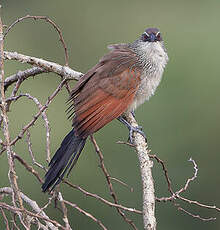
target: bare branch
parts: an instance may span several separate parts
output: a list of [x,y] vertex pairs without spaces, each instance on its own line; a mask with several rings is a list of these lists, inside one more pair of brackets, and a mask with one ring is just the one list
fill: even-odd
[[193,163],[194,167],[194,174],[191,178],[187,179],[187,180],[183,188],[182,188],[174,194],[178,195],[183,192],[186,191],[189,186],[189,184],[197,178],[198,170],[198,168],[196,162],[191,158],[188,160]]
[[36,214],[27,210],[21,209],[22,208],[17,208],[13,206],[7,204],[3,202],[0,202],[0,207],[4,209],[6,209],[17,214],[20,213],[24,213],[29,216],[38,218],[48,222],[54,225],[54,226],[50,228],[53,230],[57,230],[59,229],[55,227],[57,227],[62,228],[60,229],[66,230],[65,227],[64,227],[56,221],[54,220],[49,219],[49,218],[42,215]]
[[[1,89],[0,87],[1,95],[1,101],[2,99],[1,106],[1,115],[3,119],[4,132],[5,142],[4,144],[7,151],[7,153],[9,169],[8,175],[11,187],[12,187],[13,193],[12,199],[14,207],[17,207],[16,201],[17,202],[19,207],[21,207],[21,209],[24,209],[22,200],[20,196],[20,193],[17,182],[17,178],[14,164],[13,155],[10,142],[10,137],[8,124],[7,107],[4,89],[4,62],[3,55],[4,57],[4,52],[3,45],[4,47],[3,41],[4,43],[3,36],[3,30],[1,18],[0,16],[0,75]],[[27,228],[28,226],[28,221],[26,217],[26,215],[24,215],[19,217],[24,227]]]
[[177,195],[177,199],[178,198],[182,200],[191,204],[193,204],[204,208],[216,210],[218,212],[220,212],[220,208],[219,208],[215,205],[210,205],[202,204],[202,203],[195,200],[190,200],[183,197],[179,195]]
[[40,176],[38,172],[35,170],[34,169],[34,168],[29,165],[28,164],[25,160],[22,159],[19,155],[15,154],[12,156],[19,161],[27,170],[28,171],[34,175],[42,185],[43,181]]
[[30,134],[29,130],[27,128],[26,136],[27,134],[27,138],[28,150],[30,154],[33,164],[37,166],[45,171],[46,171],[46,168],[36,161],[32,150],[32,146]]
[[126,187],[131,191],[129,192],[133,192],[134,191],[133,187],[130,187],[129,185],[122,181],[117,178],[111,177],[110,178],[110,179],[117,182],[122,185]]
[[168,191],[173,195],[174,193],[171,186],[171,181],[168,175],[168,171],[164,163],[158,156],[154,155],[152,155],[148,154],[150,158],[156,159],[158,163],[160,163],[162,166],[162,170],[163,168],[164,173],[168,186]]
[[69,67],[60,65],[56,63],[44,60],[40,58],[33,57],[17,53],[18,52],[6,52],[5,50],[4,54],[4,58],[8,60],[14,60],[18,61],[22,63],[26,63],[37,66],[44,69],[45,71],[57,73],[59,75],[67,79],[75,80],[79,80],[79,79],[83,74],[79,72],[75,71],[70,68]]
[[[67,47],[64,40],[61,30],[57,24],[48,17],[46,16],[36,16],[26,15],[26,16],[19,18],[10,25],[5,32],[3,39],[4,39],[10,30],[18,23],[26,19],[43,20],[47,22],[52,25],[58,34],[61,42],[64,49],[65,57],[65,66],[69,66],[68,65],[69,60]],[[65,86],[66,88],[69,93],[70,93],[70,89],[68,84],[66,81]]]
[[16,218],[17,214],[14,212],[15,213],[11,212],[12,219],[13,227],[14,227],[18,230],[19,230],[21,229],[17,226],[16,222]]
[[4,221],[6,226],[6,230],[10,230],[8,220],[2,208],[0,208]]
[[178,210],[183,212],[192,217],[195,218],[199,219],[203,221],[212,221],[217,219],[212,217],[208,218],[204,218],[197,214],[196,215],[191,213],[192,212],[190,212],[186,210],[181,207],[178,207]]
[[198,171],[198,167],[195,161],[191,158],[188,160],[193,163],[194,169],[194,173],[192,177],[188,179],[187,180],[184,186],[176,192],[173,192],[173,190],[171,186],[171,182],[168,176],[168,171],[163,161],[160,159],[155,155],[150,155],[150,157],[156,159],[162,165],[163,169],[168,185],[168,189],[172,195],[173,196],[167,197],[156,198],[156,200],[160,202],[162,201],[166,202],[167,201],[173,201],[175,206],[177,206],[179,211],[182,211],[187,214],[194,218],[197,218],[204,221],[211,221],[217,219],[212,217],[210,218],[203,218],[199,216],[201,215],[195,215],[188,211],[184,209],[178,204],[176,202],[177,199],[181,200],[190,204],[193,204],[204,208],[213,209],[219,212],[220,212],[220,208],[219,208],[214,205],[212,206],[203,204],[197,201],[191,200],[184,197],[180,195],[183,192],[187,190],[191,182],[195,180],[197,177]]
[[[113,186],[111,182],[111,177],[106,168],[104,164],[104,158],[102,153],[93,135],[91,135],[90,138],[95,148],[95,150],[98,155],[100,162],[101,168],[106,178],[107,183],[110,191],[111,196],[112,196],[115,203],[115,204],[119,204],[118,199],[115,192],[113,188]],[[127,223],[131,225],[133,229],[137,230],[137,228],[133,222],[132,220],[128,219],[124,213],[120,208],[116,207],[116,208],[118,212],[123,218]]]
[[115,143],[119,144],[123,144],[127,145],[131,147],[135,147],[135,145],[131,143],[122,141],[118,141]]
[[103,225],[101,221],[97,219],[91,214],[85,211],[79,207],[77,205],[65,200],[63,200],[64,203],[78,210],[79,212],[88,217],[97,223],[102,229],[107,230],[107,228]]
[[[48,119],[45,111],[42,111],[42,115],[41,113],[43,119],[45,123],[46,133],[46,144],[47,158],[47,162],[50,162],[50,128]],[[42,105],[37,98],[30,95],[31,94],[25,93],[27,94],[21,94],[17,97],[12,98],[16,100],[21,97],[26,97],[31,100],[37,105],[39,110],[43,107]],[[11,98],[6,99],[8,100]]]
[[18,71],[17,73],[10,76],[5,79],[4,86],[4,87],[6,91],[8,87],[15,82],[19,80],[23,81],[28,78],[31,77],[35,76],[39,74],[49,72],[44,69],[39,67],[32,67],[32,68],[22,71]]
[[[153,179],[151,169],[153,165],[153,163],[149,158],[148,154],[149,152],[147,144],[144,137],[140,134],[135,132],[134,135],[134,143],[136,151],[138,156],[140,166],[142,180],[143,190],[143,215],[144,229],[147,230],[156,230],[155,205],[154,182]],[[135,119],[130,112],[129,114],[125,114],[125,117],[130,124],[134,127],[138,127],[138,125]]]
[[[47,109],[48,105],[52,102],[53,99],[58,93],[62,88],[66,81],[66,79],[64,79],[58,86],[56,89],[48,99],[44,106],[43,105],[39,111],[29,123],[25,126],[23,128],[15,139],[11,141],[10,146],[15,144],[18,140],[22,138],[24,134],[36,121],[42,113],[43,112]],[[0,153],[0,156],[6,149],[6,147],[3,147]],[[16,98],[15,99],[16,101]]]
[[68,66],[68,52],[66,44],[65,44],[63,36],[61,30],[56,23],[46,16],[34,16],[26,15],[26,16],[19,18],[10,25],[5,32],[4,35],[3,39],[5,39],[6,36],[13,27],[18,23],[26,19],[32,19],[36,20],[41,19],[39,20],[44,20],[53,26],[58,33],[60,38],[60,40],[63,46],[65,54],[65,65]]
[[142,212],[141,211],[134,208],[130,208],[123,206],[119,204],[113,203],[103,198],[96,194],[92,193],[91,193],[87,191],[81,187],[77,185],[75,185],[64,179],[63,181],[71,187],[78,190],[87,196],[93,197],[94,198],[110,206],[111,207],[116,207],[126,211],[132,212],[138,214],[142,214]]
[[[16,213],[19,212],[25,212],[29,215],[35,217],[45,220],[45,222],[52,230],[55,229],[59,230],[55,227],[60,227],[63,229],[65,229],[57,222],[50,219],[45,213],[38,205],[36,201],[31,200],[29,197],[22,193],[20,193],[21,197],[32,209],[37,215],[32,214],[34,213],[28,212],[28,211],[23,209],[19,209],[9,206],[5,206],[4,203],[0,203],[0,207],[1,207]],[[5,188],[0,188],[0,194],[7,194],[12,195],[13,192],[11,188],[9,187],[3,187]]]
[[63,220],[65,224],[67,230],[72,230],[69,224],[67,212],[67,209],[62,196],[61,192],[59,192],[58,195],[58,200],[60,201],[62,210],[63,212]]
[[15,139],[11,141],[10,145],[14,145],[18,140],[22,138],[24,134],[27,130],[28,129],[32,126],[42,113],[43,112],[47,109],[48,105],[52,102],[53,99],[58,93],[62,88],[65,83],[66,79],[64,79],[58,86],[56,89],[48,99],[44,106],[43,105],[39,111],[29,123],[24,127],[23,128],[16,138]]

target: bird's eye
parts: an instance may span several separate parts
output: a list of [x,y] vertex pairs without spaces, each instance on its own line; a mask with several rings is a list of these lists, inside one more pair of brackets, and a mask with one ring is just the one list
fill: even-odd
[[161,41],[161,35],[159,31],[156,35],[157,40],[160,41]]
[[146,33],[142,34],[142,40],[145,42],[149,40],[149,35],[145,32]]

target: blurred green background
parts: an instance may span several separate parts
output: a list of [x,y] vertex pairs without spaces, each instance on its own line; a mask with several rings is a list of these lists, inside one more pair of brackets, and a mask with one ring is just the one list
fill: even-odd
[[[107,50],[106,46],[111,43],[130,42],[136,39],[148,27],[157,27],[161,30],[170,59],[162,81],[154,97],[137,110],[136,117],[146,132],[152,153],[155,153],[166,162],[174,189],[179,189],[193,173],[192,164],[187,160],[191,157],[197,162],[199,169],[198,178],[184,195],[190,199],[197,200],[207,204],[220,206],[220,185],[219,181],[220,169],[219,165],[220,159],[220,125],[219,121],[220,113],[219,91],[220,85],[219,39],[220,35],[220,0],[206,0],[165,0],[152,1],[144,0],[135,1],[115,0],[78,0],[54,1],[32,0],[6,1],[2,0],[3,23],[8,25],[19,17],[26,15],[47,15],[61,27],[68,47],[70,59],[70,65],[73,69],[84,72],[91,68]],[[114,183],[120,202],[126,206],[141,209],[142,205],[142,189],[137,157],[134,151],[127,146],[116,144],[117,140],[127,140],[128,132],[118,121],[114,121],[94,135],[104,154],[106,166],[112,176],[120,179],[135,189],[133,193],[118,183]],[[5,43],[5,49],[43,58],[63,64],[64,60],[63,51],[57,35],[53,28],[45,22],[27,20],[15,26],[8,36]],[[182,207],[195,214],[199,214],[204,217],[217,217],[217,221],[209,222],[203,222],[178,211],[171,203],[156,203],[156,212],[158,229],[168,230],[172,229],[185,230],[204,229],[215,230],[220,229],[220,216],[217,212],[181,203]],[[81,185],[90,191],[111,200],[103,174],[98,166],[99,162],[89,140],[85,149],[69,178],[73,183]],[[66,198],[91,213],[97,218],[101,220],[108,229],[130,229],[114,209],[106,206],[94,199],[87,197],[63,184],[61,188]],[[51,152],[55,151],[65,135],[71,128],[71,123],[67,120],[65,112],[66,106],[67,93],[64,88],[50,106],[47,113],[50,121],[51,129]],[[53,92],[60,80],[55,74],[46,74],[30,79],[24,83],[19,92],[32,94],[40,99],[43,104],[49,95]],[[32,102],[24,98],[11,106],[10,119],[10,128],[12,138],[16,136],[21,128],[28,122],[37,111]],[[16,163],[19,187],[42,206],[47,202],[48,195],[41,192],[40,185],[20,164]],[[33,150],[38,161],[46,166],[45,155],[45,135],[43,122],[40,118],[34,127],[30,129],[33,146]],[[69,213],[73,229],[99,229],[98,225],[72,208]],[[157,197],[169,195],[161,167],[155,162],[153,172]],[[0,159],[0,187],[8,185],[7,173],[8,171],[6,153]],[[6,76],[28,67],[27,65],[6,61],[5,66]],[[27,161],[31,163],[26,144],[24,140],[16,144],[15,150]],[[47,210],[48,214],[61,221],[62,217],[61,213],[51,205]],[[141,215],[129,215],[139,229],[143,229]],[[3,221],[0,216],[0,229],[4,229]],[[12,90],[10,86],[8,95]]]

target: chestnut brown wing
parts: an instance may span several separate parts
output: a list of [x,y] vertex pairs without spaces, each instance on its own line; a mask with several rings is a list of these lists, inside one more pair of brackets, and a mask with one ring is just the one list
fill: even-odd
[[114,50],[102,58],[98,64],[85,74],[81,80],[74,88],[72,92],[71,99],[73,103],[74,110],[73,125],[78,135],[85,137],[95,132],[114,119],[120,116],[124,112],[125,112],[131,103],[132,103],[140,82],[141,70],[138,64],[138,61],[136,56],[131,50],[123,48]]

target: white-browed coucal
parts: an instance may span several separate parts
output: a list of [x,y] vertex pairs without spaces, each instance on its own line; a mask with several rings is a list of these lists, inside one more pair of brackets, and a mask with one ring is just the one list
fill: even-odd
[[69,168],[71,170],[78,159],[89,135],[94,133],[111,121],[116,118],[126,124],[131,131],[135,130],[141,132],[141,131],[130,126],[126,120],[122,116],[124,112],[133,111],[141,104],[150,98],[154,93],[161,80],[163,72],[168,60],[168,57],[160,31],[156,28],[147,28],[140,38],[129,44],[117,44],[109,46],[110,52],[101,58],[99,62],[84,75],[80,79],[72,90],[69,101],[71,102],[69,109],[71,113],[70,117],[73,119],[73,129],[64,139],[60,147],[56,152],[49,164],[50,168],[46,174],[44,183],[41,188],[45,193],[50,187],[54,188],[60,182]]

